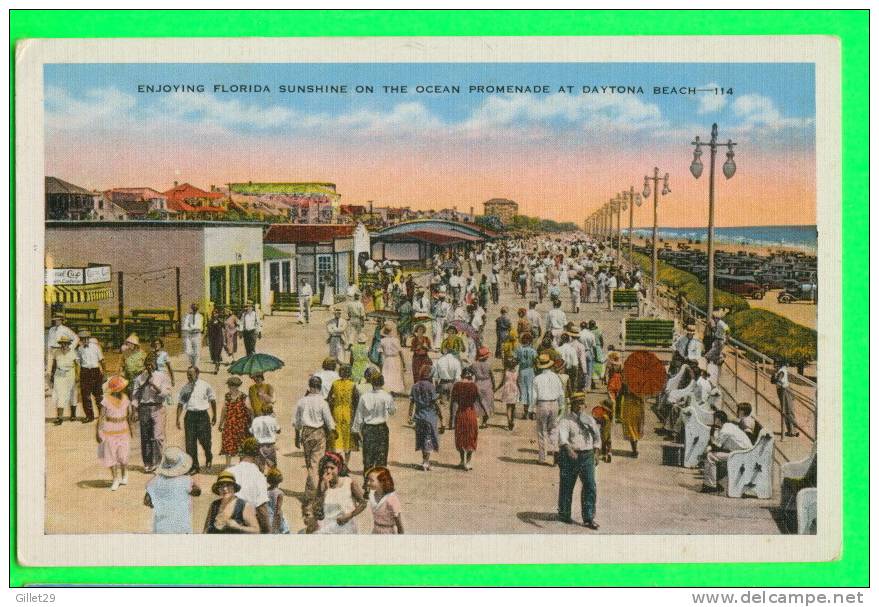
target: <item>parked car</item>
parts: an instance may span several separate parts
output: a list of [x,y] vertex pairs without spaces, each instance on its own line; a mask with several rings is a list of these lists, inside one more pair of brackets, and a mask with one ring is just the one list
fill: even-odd
[[785,304],[797,301],[802,301],[817,302],[817,285],[811,284],[802,284],[797,286],[785,288],[778,296],[777,301]]
[[735,276],[723,276],[717,277],[715,285],[722,290],[747,298],[754,299],[763,299],[766,292],[765,287],[751,278]]

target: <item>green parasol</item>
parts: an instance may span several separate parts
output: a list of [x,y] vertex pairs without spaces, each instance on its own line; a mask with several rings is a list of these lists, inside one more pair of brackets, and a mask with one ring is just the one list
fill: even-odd
[[228,370],[230,374],[239,375],[252,375],[256,373],[262,373],[277,370],[284,366],[284,362],[275,356],[263,353],[255,353],[237,360],[232,363]]

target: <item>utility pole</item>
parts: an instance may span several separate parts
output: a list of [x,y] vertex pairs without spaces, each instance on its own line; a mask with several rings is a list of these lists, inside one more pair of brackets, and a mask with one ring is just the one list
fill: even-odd
[[653,219],[652,242],[651,285],[651,295],[655,303],[656,297],[656,289],[658,269],[658,209],[659,181],[663,181],[662,195],[666,195],[671,192],[668,186],[669,175],[666,173],[663,178],[659,178],[659,171],[658,167],[654,167],[654,173],[653,177],[644,176],[644,188],[642,194],[645,199],[650,196],[650,182],[653,181]]

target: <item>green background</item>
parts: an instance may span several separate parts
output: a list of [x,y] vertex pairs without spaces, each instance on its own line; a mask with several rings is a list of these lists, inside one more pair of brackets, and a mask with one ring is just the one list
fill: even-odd
[[[868,379],[863,358],[868,350],[868,227],[868,11],[259,11],[16,11],[10,17],[10,66],[12,70],[15,42],[28,38],[193,37],[428,36],[771,35],[831,35],[840,38],[842,50],[843,264],[843,439],[843,550],[840,560],[821,563],[747,564],[687,564],[346,566],[45,568],[19,566],[16,557],[15,515],[15,433],[10,435],[10,539],[11,585],[48,584],[136,584],[184,585],[203,584],[291,585],[457,585],[748,586],[868,586],[868,481]],[[11,233],[10,362],[14,365],[15,343],[14,268],[15,238]],[[11,366],[10,402],[15,403],[15,368]],[[9,221],[15,226],[15,204],[11,204]],[[15,406],[11,407],[11,428],[15,428]],[[13,144],[10,140],[10,155],[14,170]],[[858,363],[849,369],[849,359]]]

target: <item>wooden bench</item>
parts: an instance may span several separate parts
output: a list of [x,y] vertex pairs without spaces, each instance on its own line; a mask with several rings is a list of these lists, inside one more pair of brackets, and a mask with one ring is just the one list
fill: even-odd
[[801,489],[796,496],[797,533],[803,535],[809,534],[813,535],[817,533],[817,488],[812,487]]
[[98,321],[98,308],[65,308],[64,311],[65,316],[72,321],[76,319],[80,319],[92,321]]
[[638,308],[639,304],[638,297],[638,291],[633,289],[614,289],[611,293],[612,304],[614,308]]
[[162,323],[164,329],[162,336],[169,332],[173,332],[176,328],[175,317],[175,311],[172,309],[132,309],[130,312],[131,317],[139,320],[144,319],[157,322]]
[[[137,333],[138,337],[143,341],[150,341],[157,337],[164,336],[168,333],[169,327],[167,321],[160,319],[142,316],[138,317],[132,316],[126,316],[124,321],[126,333]],[[110,315],[110,324],[118,327],[119,315]]]
[[774,458],[774,437],[769,431],[763,430],[754,445],[750,449],[731,452],[727,462],[728,480],[727,496],[739,498],[746,494],[752,494],[761,499],[768,499],[772,497],[772,474]]
[[681,416],[684,421],[684,453],[683,468],[696,468],[700,466],[701,460],[708,446],[713,418],[713,412],[697,406],[690,406],[681,411]]
[[71,319],[70,327],[77,332],[84,330],[88,330],[90,334],[104,344],[109,344],[113,346],[121,344],[121,338],[119,335],[119,329],[118,325],[102,322],[98,320],[87,320]]
[[[806,489],[815,487],[817,475],[817,465],[816,448],[814,444],[809,456],[802,460],[783,463],[781,469],[781,508],[786,520],[792,522],[790,519],[796,514],[798,528],[800,522],[798,496]],[[788,528],[792,530],[792,523]]]
[[670,348],[674,337],[674,321],[661,319],[647,319],[625,318],[623,326],[623,340],[625,347],[640,346]]

